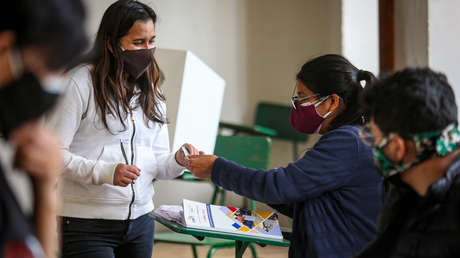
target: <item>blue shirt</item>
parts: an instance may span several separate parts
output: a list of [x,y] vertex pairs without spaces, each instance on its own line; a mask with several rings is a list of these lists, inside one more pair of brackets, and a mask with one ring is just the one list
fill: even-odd
[[215,184],[249,198],[262,202],[273,204],[291,204],[293,221],[293,237],[288,257],[318,257],[322,258],[333,257],[350,257],[361,250],[367,242],[373,239],[376,232],[376,220],[383,203],[384,195],[383,179],[375,169],[371,148],[362,143],[358,135],[359,126],[342,126],[323,135],[311,150],[306,153],[301,159],[284,167],[273,169],[269,171],[246,168],[220,157],[215,161],[212,171],[212,180]]

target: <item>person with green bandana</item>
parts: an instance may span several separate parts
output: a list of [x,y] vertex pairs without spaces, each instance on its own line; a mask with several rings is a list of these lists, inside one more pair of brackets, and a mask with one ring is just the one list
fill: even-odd
[[459,153],[460,133],[458,129],[457,110],[454,92],[444,75],[426,68],[408,68],[381,79],[371,87],[366,87],[361,98],[364,109],[370,114],[371,121],[361,129],[360,136],[365,143],[372,146],[376,167],[389,183],[390,189],[380,216],[376,238],[368,244],[364,250],[354,257],[360,258],[371,257],[460,257],[460,158]]

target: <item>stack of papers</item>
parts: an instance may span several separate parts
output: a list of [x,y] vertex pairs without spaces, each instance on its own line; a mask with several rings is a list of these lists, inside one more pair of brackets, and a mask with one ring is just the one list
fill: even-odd
[[183,211],[183,207],[178,205],[163,205],[156,209],[155,208],[155,213],[165,219],[182,225],[185,226]]

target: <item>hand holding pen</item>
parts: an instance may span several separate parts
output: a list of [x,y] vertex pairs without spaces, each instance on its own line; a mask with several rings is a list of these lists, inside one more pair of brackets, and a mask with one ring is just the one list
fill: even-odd
[[125,187],[135,182],[135,181],[140,175],[141,169],[134,165],[129,165],[129,162],[123,145],[121,141],[120,143],[120,147],[126,164],[118,164],[115,169],[114,177],[114,181],[113,184],[119,186]]
[[189,160],[188,156],[191,155],[198,155],[204,153],[200,151],[199,151],[192,145],[187,143],[183,145],[182,146],[177,152],[176,151],[175,158],[177,163],[182,166],[188,168],[189,164]]

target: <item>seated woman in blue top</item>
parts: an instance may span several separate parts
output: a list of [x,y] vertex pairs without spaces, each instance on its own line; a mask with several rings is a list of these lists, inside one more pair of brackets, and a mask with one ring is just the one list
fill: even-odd
[[249,198],[266,203],[288,205],[284,213],[293,217],[293,234],[288,257],[321,257],[350,257],[361,250],[367,242],[373,239],[376,232],[376,220],[384,199],[383,179],[375,169],[371,149],[362,143],[358,135],[359,126],[365,122],[365,116],[359,112],[357,100],[362,89],[361,80],[370,83],[375,78],[370,72],[359,70],[343,57],[336,55],[326,55],[314,59],[304,64],[297,76],[296,96],[292,98],[293,108],[290,115],[291,124],[298,131],[309,134],[316,133],[322,134],[321,138],[301,159],[286,166],[266,171],[246,168],[220,157],[209,155],[189,156],[191,171],[198,177],[211,177],[215,184]]

